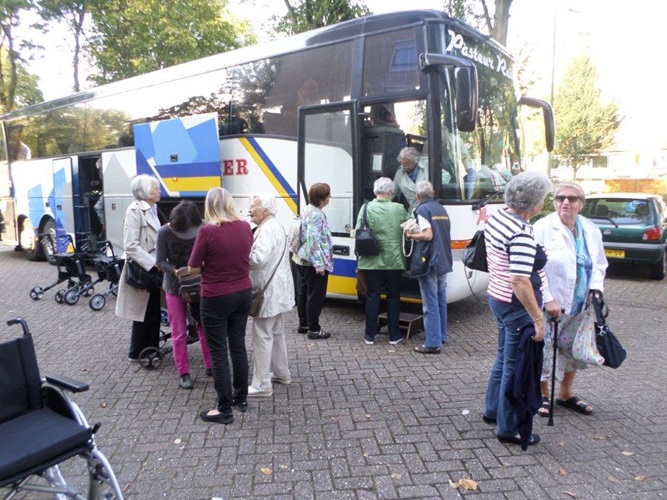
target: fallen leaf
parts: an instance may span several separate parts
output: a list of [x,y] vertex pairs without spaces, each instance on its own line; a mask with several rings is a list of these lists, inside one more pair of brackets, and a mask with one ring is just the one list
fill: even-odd
[[402,478],[402,474],[396,473],[394,473],[390,475],[391,478],[396,480],[400,480]]
[[371,418],[371,414],[365,414],[365,418],[369,419]]
[[175,439],[174,444],[179,444],[181,443],[181,439],[180,438],[176,438],[178,439]]
[[449,481],[450,487],[455,489],[459,487],[460,483],[458,482],[459,481],[455,482],[450,479]]
[[639,475],[634,478],[635,481],[642,482],[646,480],[647,478],[647,476],[645,475]]
[[563,493],[573,498],[577,498],[576,494],[572,492],[567,491],[563,491]]
[[339,417],[330,417],[331,419],[332,420],[337,422],[339,421]]
[[620,483],[621,481],[621,480],[612,475],[608,475],[607,478],[610,481],[614,483]]
[[566,476],[568,473],[566,469],[561,468],[559,471],[559,474],[562,476]]
[[592,437],[594,438],[592,439],[597,440],[606,440],[610,438],[610,436],[606,435],[597,435]]
[[462,415],[468,415],[470,413],[469,410],[465,409],[467,410],[463,410],[462,413]]
[[363,455],[363,457],[367,458],[369,455],[369,453],[368,452],[364,452]]
[[260,468],[260,472],[264,474],[265,475],[271,475],[273,471],[271,470],[273,469],[266,467],[262,467],[264,468]]
[[632,452],[628,451],[624,451],[621,453],[625,456],[632,456],[635,454]]
[[466,490],[475,491],[477,490],[478,484],[477,482],[471,479],[463,479],[459,481],[461,487],[465,488]]
[[284,464],[281,464],[279,467],[281,471],[283,471],[288,470],[288,466]]
[[558,445],[562,447],[566,444],[564,441],[560,441],[559,443],[558,441]]
[[101,408],[105,408],[107,407],[107,403],[105,402],[101,403],[100,406]]

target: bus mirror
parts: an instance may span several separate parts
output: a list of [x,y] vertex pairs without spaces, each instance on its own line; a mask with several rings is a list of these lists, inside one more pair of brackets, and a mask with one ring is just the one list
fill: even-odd
[[460,57],[442,54],[422,53],[419,58],[419,62],[421,70],[426,72],[435,67],[448,66],[456,68],[455,96],[457,123],[457,128],[461,131],[469,132],[474,131],[477,123],[478,105],[478,85],[477,70],[474,64],[470,60]]
[[526,105],[535,108],[541,108],[542,110],[544,120],[546,148],[548,152],[553,151],[555,140],[555,127],[553,111],[551,104],[544,100],[522,96],[517,103],[520,105]]

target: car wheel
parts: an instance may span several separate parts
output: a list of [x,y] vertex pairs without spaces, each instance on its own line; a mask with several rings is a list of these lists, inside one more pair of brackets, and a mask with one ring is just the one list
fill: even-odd
[[667,269],[667,252],[663,252],[659,261],[651,266],[650,271],[651,278],[658,280],[664,279]]

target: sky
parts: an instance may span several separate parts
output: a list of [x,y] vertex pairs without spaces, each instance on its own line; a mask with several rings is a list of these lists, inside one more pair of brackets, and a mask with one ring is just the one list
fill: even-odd
[[[635,0],[631,3],[619,0],[513,0],[510,12],[510,35],[507,47],[515,54],[525,46],[529,47],[534,74],[540,82],[530,93],[535,97],[549,99],[552,63],[555,69],[557,86],[569,60],[582,51],[588,51],[600,71],[599,83],[605,99],[618,101],[624,121],[619,136],[620,144],[632,149],[655,149],[667,146],[667,133],[662,125],[658,126],[658,119],[667,114],[667,100],[657,98],[663,93],[664,81],[661,74],[661,55],[659,51],[664,45],[662,34],[664,21],[667,16],[667,2],[652,0]],[[33,63],[30,70],[40,76],[42,90],[47,99],[66,95],[71,91],[71,61],[63,62],[64,54],[71,54],[64,35],[46,36],[44,43],[48,48],[44,56]],[[231,10],[237,17],[250,19],[261,36],[271,15],[286,13],[283,0],[227,0]],[[365,0],[365,4],[376,14],[402,10],[423,9],[442,10],[444,0]],[[555,53],[554,48],[554,14],[557,10],[557,16]]]

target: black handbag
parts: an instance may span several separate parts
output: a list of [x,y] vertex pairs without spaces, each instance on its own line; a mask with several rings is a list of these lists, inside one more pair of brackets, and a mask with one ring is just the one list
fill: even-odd
[[463,264],[470,269],[484,272],[488,272],[485,239],[484,230],[478,230],[469,243],[463,251],[461,256]]
[[603,300],[594,294],[591,300],[596,316],[596,343],[600,355],[604,357],[604,361],[603,365],[614,369],[620,367],[627,356],[627,352],[622,346],[619,340],[612,332],[606,322],[606,318],[608,315],[608,310]]
[[428,274],[432,268],[431,253],[432,241],[417,241],[413,252],[410,258],[409,267],[409,276],[412,278],[417,278]]
[[162,286],[163,276],[160,271],[153,267],[150,271],[146,271],[142,266],[135,262],[128,259],[125,264],[126,270],[126,283],[136,289],[147,291],[152,291],[158,289]]
[[364,204],[363,208],[362,223],[362,227],[355,232],[355,251],[358,256],[377,256],[380,252],[380,247],[378,242],[373,233],[373,230],[368,226],[367,217],[367,204]]

